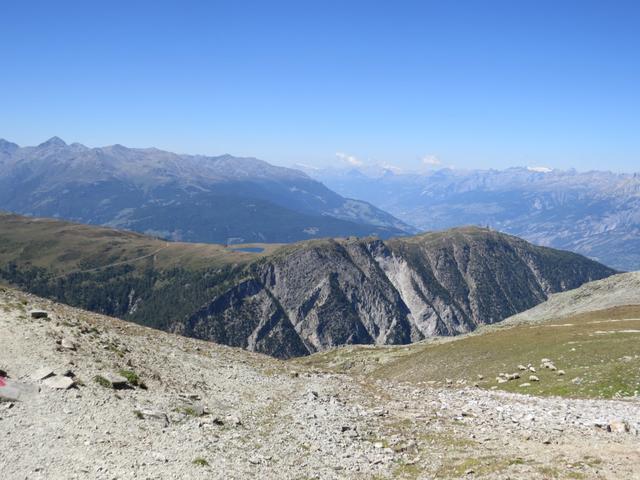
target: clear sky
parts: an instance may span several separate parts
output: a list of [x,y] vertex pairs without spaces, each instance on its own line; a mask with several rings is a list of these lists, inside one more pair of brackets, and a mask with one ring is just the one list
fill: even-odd
[[587,169],[640,170],[640,2],[607,0],[455,1],[254,1],[32,1],[2,2],[0,25],[0,136],[24,145],[37,144],[53,135],[94,146],[119,143],[131,146],[152,146],[187,153],[251,155],[279,164],[335,164],[365,161],[387,163],[410,168],[426,163],[482,168],[533,165]]

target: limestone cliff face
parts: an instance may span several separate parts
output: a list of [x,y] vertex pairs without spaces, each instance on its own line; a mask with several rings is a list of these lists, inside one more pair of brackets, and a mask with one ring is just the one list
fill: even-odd
[[186,319],[178,328],[181,333],[286,358],[310,353],[345,344],[405,344],[436,335],[454,335],[470,331],[482,324],[493,323],[530,308],[546,300],[549,294],[577,287],[586,282],[606,277],[616,272],[579,255],[535,246],[514,237],[478,228],[464,228],[383,242],[376,239],[325,240],[297,244],[247,267],[241,280]]

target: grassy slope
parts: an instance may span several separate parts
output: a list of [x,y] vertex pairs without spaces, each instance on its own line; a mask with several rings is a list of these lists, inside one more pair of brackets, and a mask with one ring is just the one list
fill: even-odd
[[[533,325],[520,325],[509,328],[487,327],[476,334],[402,347],[348,348],[338,349],[299,360],[305,364],[337,371],[353,371],[380,378],[413,383],[432,382],[436,384],[446,384],[448,378],[455,385],[468,385],[477,383],[479,387],[544,395],[592,398],[606,398],[640,395],[640,306],[634,305],[591,312]],[[548,358],[554,361],[557,368],[567,372],[564,376],[540,367],[541,358]],[[520,373],[523,378],[499,384],[495,381],[498,373]],[[530,372],[520,372],[517,367],[531,363],[537,370],[538,382],[529,382]],[[524,382],[531,383],[530,387],[519,387]]]
[[[0,213],[0,265],[12,261],[21,264],[28,264],[53,270],[58,275],[81,269],[105,266],[115,262],[127,261],[158,252],[154,257],[154,266],[161,268],[171,268],[179,266],[185,268],[215,267],[233,263],[243,263],[271,253],[280,247],[276,244],[252,244],[243,246],[259,246],[265,249],[263,253],[258,254],[233,251],[221,245],[171,242],[164,241],[132,232],[66,222],[52,219],[32,218],[9,214]],[[130,265],[146,264],[135,260]],[[242,245],[234,245],[235,249]]]

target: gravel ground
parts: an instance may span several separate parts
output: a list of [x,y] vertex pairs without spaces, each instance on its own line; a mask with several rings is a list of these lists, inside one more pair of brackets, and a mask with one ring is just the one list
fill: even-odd
[[[26,394],[21,400],[0,402],[0,477],[8,479],[95,479],[273,478],[292,479],[315,478],[640,478],[640,401],[586,401],[534,397],[468,388],[440,388],[369,381],[364,377],[329,374],[240,350],[175,336],[54,303],[9,289],[0,290],[0,366],[9,385],[19,384]],[[98,377],[117,383],[122,370],[129,376],[129,388],[114,389]],[[76,384],[68,389],[55,389],[49,385],[70,379]],[[47,310],[49,318],[31,319],[30,309]],[[146,388],[130,385],[143,382]]]

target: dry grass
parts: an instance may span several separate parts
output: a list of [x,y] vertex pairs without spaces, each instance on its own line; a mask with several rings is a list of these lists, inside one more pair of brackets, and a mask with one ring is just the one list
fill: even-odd
[[[454,386],[476,384],[480,387],[543,395],[590,398],[610,398],[640,395],[640,306],[626,306],[583,314],[534,325],[520,325],[509,328],[488,328],[481,334],[401,347],[373,348],[354,347],[334,350],[298,361],[307,365],[338,371],[349,371],[366,374],[373,377],[413,383],[430,382],[440,386],[450,383]],[[498,373],[520,373],[522,378],[504,383],[496,383]],[[540,366],[542,358],[552,359],[558,370],[565,370],[565,376]],[[517,367],[532,364],[537,372],[520,372]],[[529,375],[536,375],[541,381],[529,382]],[[519,387],[524,382],[531,383],[529,387]]]

